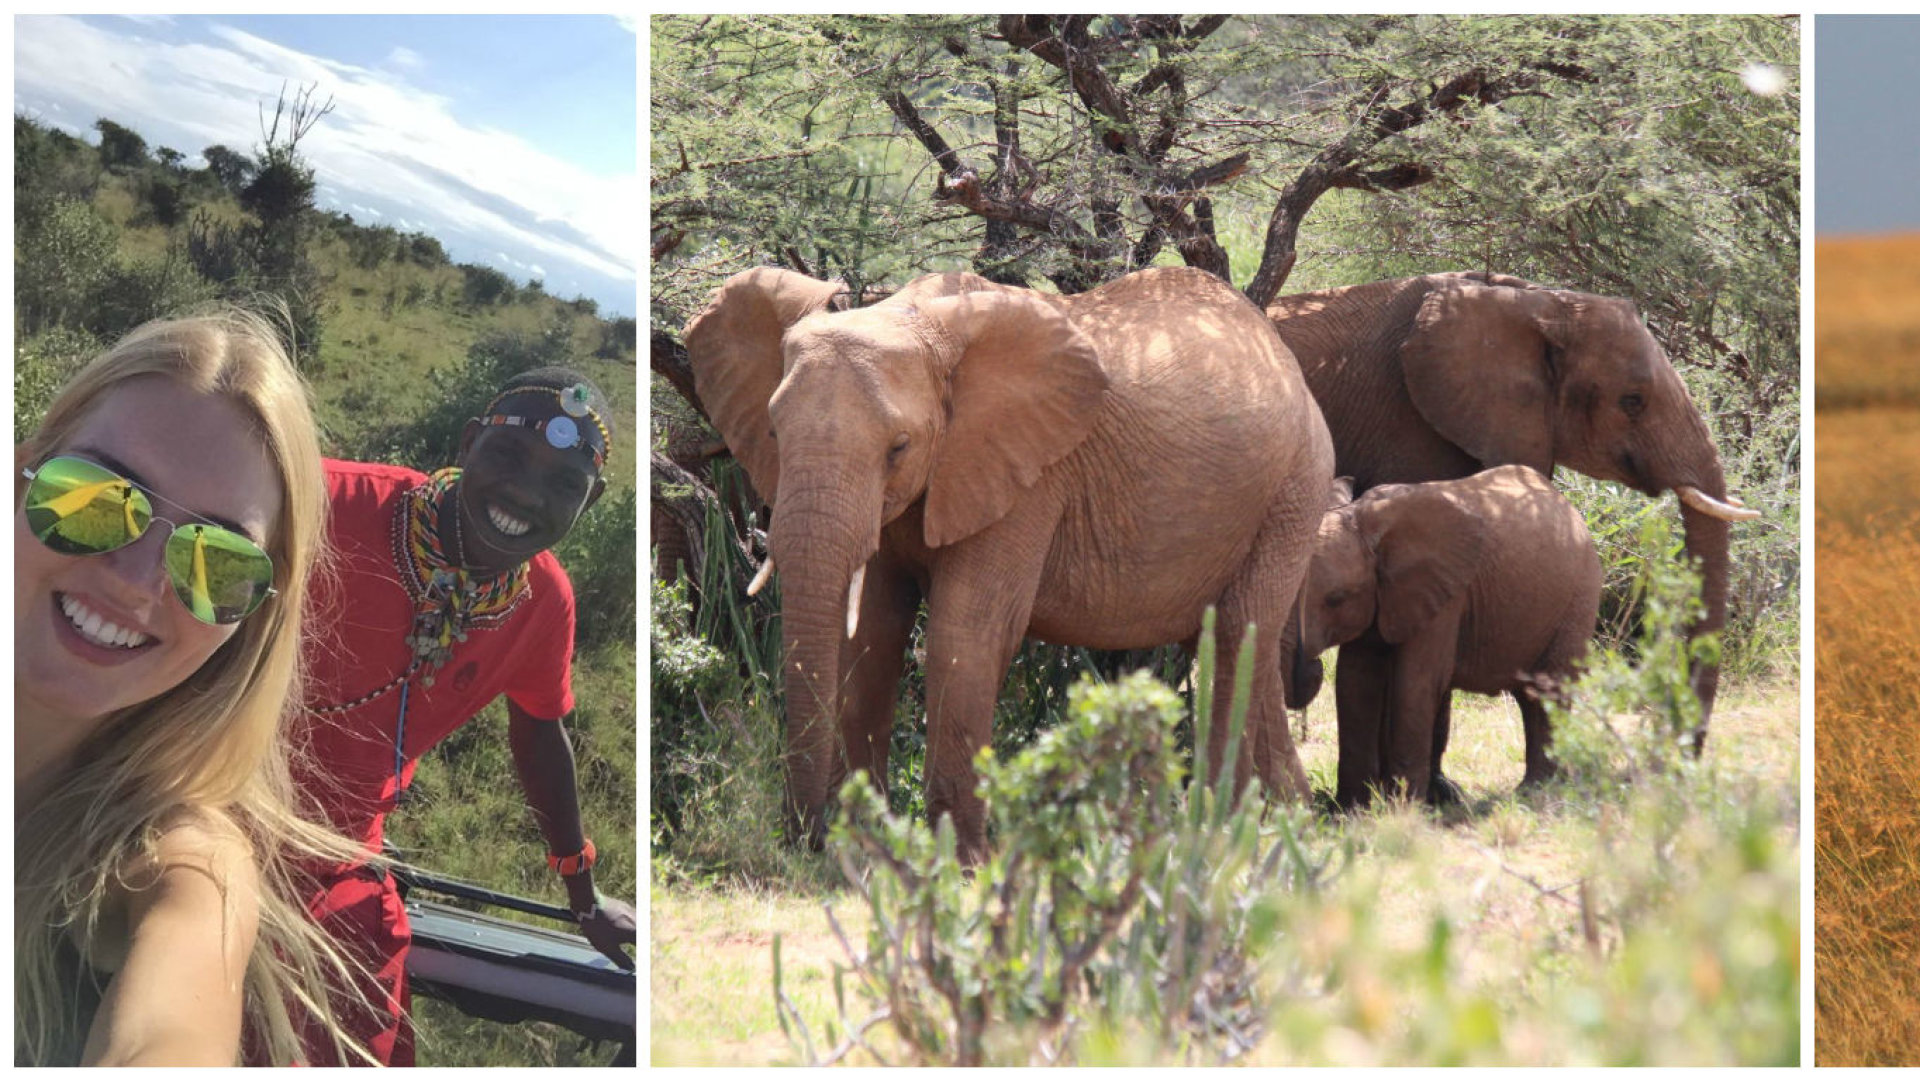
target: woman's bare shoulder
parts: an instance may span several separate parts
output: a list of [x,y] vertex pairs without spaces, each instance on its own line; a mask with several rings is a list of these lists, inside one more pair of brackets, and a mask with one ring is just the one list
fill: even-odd
[[236,886],[249,891],[258,883],[253,846],[239,826],[225,812],[197,807],[181,807],[163,814],[154,824],[154,840],[149,850],[132,858],[119,877],[121,886],[129,894],[149,890],[177,872],[186,872],[203,877],[224,894]]

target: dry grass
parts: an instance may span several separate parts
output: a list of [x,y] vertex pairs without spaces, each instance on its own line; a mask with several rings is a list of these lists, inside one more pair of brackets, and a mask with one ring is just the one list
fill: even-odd
[[1818,286],[1815,325],[1817,357],[1815,384],[1817,404],[1821,409],[1878,405],[1920,405],[1920,318],[1920,234],[1817,241],[1815,251]]
[[[1816,510],[1816,548],[1820,577],[1816,608],[1815,872],[1816,876],[1816,1062],[1819,1066],[1920,1064],[1920,646],[1920,413],[1897,410],[1821,413],[1815,426],[1819,500]],[[1823,307],[1832,286],[1821,280]]]

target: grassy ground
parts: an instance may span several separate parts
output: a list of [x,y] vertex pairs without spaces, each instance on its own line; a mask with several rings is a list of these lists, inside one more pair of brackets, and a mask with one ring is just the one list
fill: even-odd
[[[1816,940],[1816,1063],[1822,1065],[1920,1065],[1920,765],[1920,649],[1920,425],[1920,376],[1913,361],[1920,337],[1920,240],[1888,238],[1820,244],[1818,369],[1816,549],[1820,577],[1816,603],[1815,836]],[[1833,404],[1873,403],[1873,408],[1829,408]]]
[[[1464,787],[1468,805],[1442,819],[1403,809],[1370,813],[1322,826],[1330,836],[1351,838],[1359,854],[1333,898],[1292,912],[1294,948],[1278,965],[1291,971],[1332,966],[1346,973],[1342,986],[1318,986],[1295,1001],[1290,1024],[1313,1035],[1294,1040],[1283,1030],[1260,1045],[1248,1060],[1259,1065],[1433,1063],[1454,1058],[1450,1045],[1414,1030],[1426,1021],[1417,975],[1441,922],[1451,943],[1446,979],[1463,998],[1486,1001],[1501,1018],[1497,1060],[1526,1064],[1578,1063],[1584,1051],[1560,1042],[1568,985],[1600,984],[1595,973],[1633,962],[1612,922],[1584,919],[1580,884],[1613,847],[1636,848],[1630,811],[1574,812],[1555,788],[1522,800],[1511,794],[1523,771],[1518,713],[1508,700],[1460,697],[1446,771]],[[801,1059],[778,1026],[773,1005],[771,941],[782,937],[786,987],[817,1040],[833,1011],[832,964],[845,957],[820,907],[830,905],[854,942],[862,941],[862,909],[852,894],[810,886],[689,884],[656,884],[651,895],[651,1043],[653,1064],[779,1064]],[[1725,687],[1707,752],[1734,798],[1747,800],[1789,851],[1797,851],[1798,683],[1790,671]],[[1684,1033],[1686,1007],[1630,1018],[1612,1015],[1621,1005],[1602,994],[1608,1023],[1633,1023],[1654,1061],[1751,1060],[1740,1047],[1708,1049]],[[1330,788],[1337,751],[1331,703],[1320,701],[1306,715],[1300,750],[1317,787]],[[1758,889],[1796,927],[1797,857]],[[1688,862],[1685,843],[1660,856]],[[1654,946],[1684,953],[1693,942]],[[1489,1060],[1485,1048],[1457,1059]],[[1674,1028],[1649,1037],[1645,1026]]]

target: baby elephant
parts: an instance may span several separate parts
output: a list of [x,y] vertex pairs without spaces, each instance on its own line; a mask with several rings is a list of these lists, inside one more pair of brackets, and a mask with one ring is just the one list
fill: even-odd
[[1526,749],[1525,787],[1546,781],[1556,770],[1547,755],[1550,737],[1545,709],[1532,689],[1536,675],[1566,679],[1594,633],[1601,582],[1601,567],[1580,513],[1530,467],[1508,465],[1456,480],[1377,486],[1354,500],[1344,479],[1335,483],[1334,504],[1321,523],[1296,626],[1295,708],[1306,706],[1321,684],[1318,653],[1341,644],[1336,683],[1340,746],[1336,798],[1341,806],[1364,805],[1373,787],[1421,800],[1453,793],[1439,769],[1448,734],[1451,690],[1513,694],[1523,715]]

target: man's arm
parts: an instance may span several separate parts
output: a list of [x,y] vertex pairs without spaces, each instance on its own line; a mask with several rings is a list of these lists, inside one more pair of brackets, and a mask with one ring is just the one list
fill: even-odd
[[[509,744],[519,781],[551,854],[571,855],[584,849],[585,835],[580,818],[573,751],[563,722],[534,718],[509,699]],[[617,899],[597,896],[590,868],[562,878],[572,912],[588,914],[581,918],[581,931],[595,947],[624,968],[633,969],[634,963],[620,945],[637,943],[637,922],[631,905]]]

